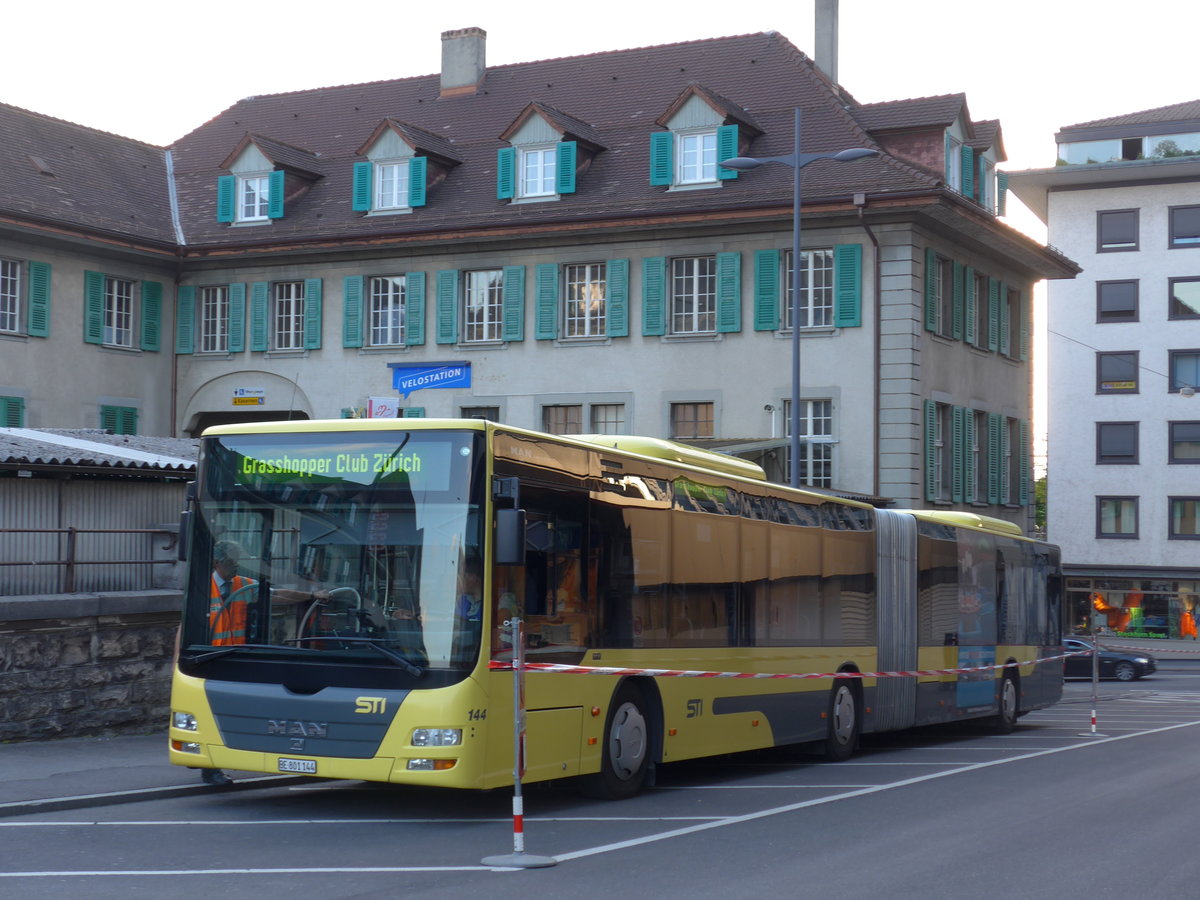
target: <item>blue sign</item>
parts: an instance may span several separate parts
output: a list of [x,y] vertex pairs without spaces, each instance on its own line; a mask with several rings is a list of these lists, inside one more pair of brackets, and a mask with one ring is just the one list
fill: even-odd
[[393,387],[406,398],[414,391],[429,388],[471,387],[471,368],[468,362],[453,362],[418,366],[389,363],[389,367],[393,369]]

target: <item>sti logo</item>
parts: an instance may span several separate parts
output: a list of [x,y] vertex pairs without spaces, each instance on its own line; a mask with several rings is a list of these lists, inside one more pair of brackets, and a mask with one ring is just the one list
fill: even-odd
[[357,697],[355,703],[354,713],[358,714],[384,714],[386,710],[386,698],[382,697]]

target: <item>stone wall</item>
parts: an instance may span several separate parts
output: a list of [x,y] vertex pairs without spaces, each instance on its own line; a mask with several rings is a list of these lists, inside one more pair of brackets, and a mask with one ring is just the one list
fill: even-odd
[[112,593],[0,598],[0,741],[29,740],[75,736],[146,732],[166,728],[175,637],[179,622],[180,596],[179,591],[136,591]]

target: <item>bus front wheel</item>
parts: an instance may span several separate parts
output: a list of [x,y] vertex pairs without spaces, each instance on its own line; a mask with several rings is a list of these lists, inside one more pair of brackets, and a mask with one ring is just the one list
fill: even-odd
[[650,728],[645,698],[638,688],[626,683],[620,687],[614,695],[606,723],[600,773],[582,778],[579,786],[585,794],[598,799],[617,800],[629,798],[638,793],[645,779],[650,761]]
[[824,758],[829,761],[844,761],[852,755],[857,747],[860,729],[859,706],[854,686],[847,680],[838,679],[835,683],[830,695],[829,706],[827,712],[827,736],[824,749]]

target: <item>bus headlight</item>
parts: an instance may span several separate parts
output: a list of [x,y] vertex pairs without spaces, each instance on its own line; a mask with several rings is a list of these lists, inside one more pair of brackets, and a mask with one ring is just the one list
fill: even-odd
[[172,716],[172,726],[178,729],[189,731],[197,731],[197,721],[193,714],[183,712],[173,711]]
[[200,744],[196,742],[184,742],[172,739],[171,744],[172,748],[178,752],[191,753],[197,754],[201,752]]
[[413,731],[411,739],[412,746],[421,747],[432,747],[455,746],[462,745],[462,729],[442,728],[418,728]]
[[451,759],[439,759],[418,758],[408,760],[407,765],[407,769],[411,771],[443,771],[451,769],[456,765],[457,760]]

